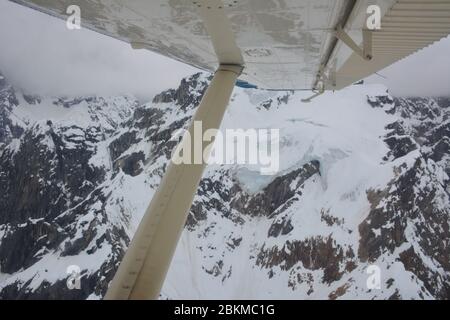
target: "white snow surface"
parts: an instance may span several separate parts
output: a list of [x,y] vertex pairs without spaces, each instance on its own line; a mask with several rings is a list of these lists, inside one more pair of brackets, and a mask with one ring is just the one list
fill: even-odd
[[[314,271],[314,292],[307,296],[309,286],[305,283],[294,290],[287,288],[290,272],[278,270],[272,278],[268,278],[268,271],[256,265],[254,255],[262,245],[282,247],[286,241],[306,239],[310,237],[332,235],[337,244],[357,250],[359,243],[358,225],[366,218],[370,206],[366,194],[367,190],[383,187],[393,176],[393,167],[382,160],[388,149],[380,137],[385,134],[384,126],[396,120],[396,116],[388,115],[381,109],[372,108],[367,102],[367,96],[386,95],[386,88],[379,85],[351,86],[336,93],[327,93],[307,104],[300,101],[310,93],[296,92],[289,97],[288,103],[277,106],[276,97],[282,94],[270,92],[263,93],[250,89],[236,89],[221,128],[280,128],[280,169],[277,175],[282,175],[312,160],[319,160],[321,165],[321,175],[305,185],[302,198],[282,214],[291,217],[295,232],[274,238],[267,238],[267,231],[272,221],[266,218],[245,218],[244,225],[237,225],[212,212],[206,221],[201,223],[198,231],[184,231],[163,289],[163,296],[184,299],[230,299],[326,299],[331,292],[350,281],[354,283],[352,291],[341,298],[377,298],[388,297],[394,290],[366,291],[366,266],[361,265],[351,273],[330,285],[321,282],[322,270]],[[253,166],[235,166],[237,179],[245,189],[253,193],[260,191],[276,177],[261,176],[258,169]],[[343,220],[344,224],[338,228],[328,226],[322,222],[320,213],[322,209],[329,210],[332,216]],[[416,286],[409,284],[408,272],[402,270],[405,281],[399,284],[405,297],[417,298]],[[224,261],[223,272],[231,271],[231,276],[223,281],[223,274],[217,277],[207,273],[203,269],[211,269],[219,258]],[[255,108],[255,102],[275,95],[274,104],[269,110]],[[224,245],[230,237],[242,237],[242,243],[232,251]],[[381,271],[386,280],[400,267]],[[208,170],[206,174],[214,176],[215,170]],[[206,237],[199,237],[204,232],[208,232]],[[293,268],[302,268],[301,263]],[[392,263],[396,257],[389,257]]]

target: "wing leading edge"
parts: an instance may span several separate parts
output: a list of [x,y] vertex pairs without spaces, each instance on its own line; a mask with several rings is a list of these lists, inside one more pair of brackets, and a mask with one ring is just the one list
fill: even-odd
[[[144,48],[208,71],[214,71],[220,63],[243,64],[245,68],[239,79],[266,89],[315,89],[321,81],[326,89],[340,89],[368,76],[448,35],[450,31],[450,0],[287,0],[281,1],[247,0],[127,0],[10,0],[66,20],[66,8],[74,4],[80,6],[82,26],[130,43],[134,48]],[[339,25],[358,45],[362,47],[362,31],[365,27],[368,6],[374,4],[381,8],[381,30],[372,31],[372,61],[365,60],[336,37],[334,32]]]

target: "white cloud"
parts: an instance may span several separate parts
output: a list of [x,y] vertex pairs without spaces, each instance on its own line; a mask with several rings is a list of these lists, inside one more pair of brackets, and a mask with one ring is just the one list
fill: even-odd
[[28,91],[54,95],[103,94],[119,94],[130,93],[147,99],[165,89],[177,86],[181,78],[199,70],[184,64],[145,50],[133,50],[130,45],[86,29],[78,30],[68,30],[64,21],[5,0],[0,0],[0,71],[14,84]]

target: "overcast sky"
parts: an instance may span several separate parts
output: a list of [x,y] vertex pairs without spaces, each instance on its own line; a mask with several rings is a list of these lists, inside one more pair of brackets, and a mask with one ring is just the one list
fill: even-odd
[[149,98],[165,89],[177,86],[183,77],[199,71],[187,65],[145,50],[133,50],[128,44],[86,29],[76,30],[68,30],[64,21],[5,0],[0,0],[0,70],[10,82],[28,91],[55,95],[110,94],[114,95],[131,93],[141,98]]
[[[177,86],[181,78],[198,70],[181,63],[144,50],[134,50],[127,44],[85,29],[69,31],[63,21],[4,0],[0,0],[0,71],[15,85],[29,92],[54,95],[81,95],[88,94],[115,95],[128,93],[136,95],[141,99],[149,99],[155,94],[165,89]],[[399,96],[427,96],[450,95],[450,37],[415,54],[380,72],[386,79],[376,75],[369,78],[370,82],[385,83],[393,94]]]

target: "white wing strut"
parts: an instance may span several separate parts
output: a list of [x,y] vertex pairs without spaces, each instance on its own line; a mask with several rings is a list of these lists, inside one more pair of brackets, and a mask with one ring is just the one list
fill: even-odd
[[[109,288],[104,299],[158,299],[163,284],[195,194],[206,164],[176,164],[171,161],[159,187],[148,208]],[[185,135],[180,144],[187,144],[185,148],[191,148],[191,155],[195,154],[193,141],[187,141],[194,138],[194,122],[201,121],[203,131],[219,128],[236,81],[242,71],[243,60],[240,51],[236,45],[230,24],[222,9],[223,5],[220,0],[208,0],[208,6],[200,7],[200,13],[211,40],[220,65],[199,105],[189,130],[190,135]],[[201,143],[203,155],[209,144],[202,141],[196,141],[197,145]]]
[[[157,299],[161,289],[173,255],[175,250],[205,166],[205,164],[175,164],[171,162],[168,167],[164,177],[145,214],[104,299]],[[202,121],[204,131],[212,128],[217,129],[220,125],[232,92],[235,82],[241,71],[241,67],[224,65],[219,67],[197,110],[193,121]],[[189,129],[190,135],[193,138],[193,123]],[[180,143],[188,143],[186,138]],[[204,143],[202,151],[206,148]]]

